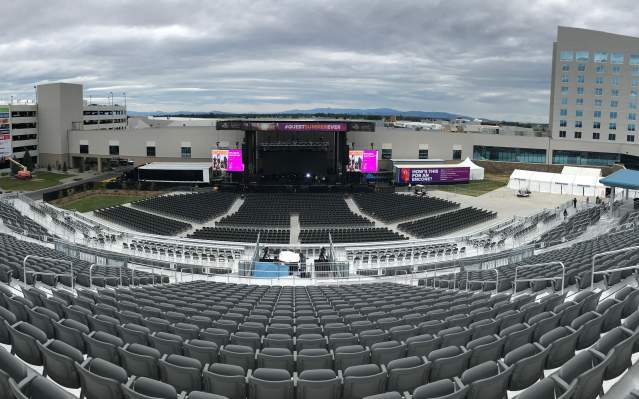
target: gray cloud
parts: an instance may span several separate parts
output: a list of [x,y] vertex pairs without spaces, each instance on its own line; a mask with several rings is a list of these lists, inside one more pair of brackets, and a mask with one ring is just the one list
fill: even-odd
[[341,107],[393,107],[405,110],[447,111],[485,117],[538,121],[547,121],[551,54],[557,25],[577,26],[639,36],[639,27],[634,22],[635,0],[594,1],[548,0],[345,0],[252,0],[113,0],[53,1],[27,0],[5,3],[1,17],[4,41],[0,45],[0,67],[4,74],[0,97],[32,98],[34,82],[69,81],[84,83],[87,97],[100,98],[112,90],[117,96],[126,91],[130,109],[175,111],[179,110],[268,111],[324,106]]

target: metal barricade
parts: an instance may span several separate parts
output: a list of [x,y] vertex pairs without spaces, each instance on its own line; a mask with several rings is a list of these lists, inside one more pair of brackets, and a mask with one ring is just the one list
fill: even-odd
[[468,278],[470,273],[473,272],[477,272],[481,270],[467,270],[466,273],[466,291],[468,291],[468,285],[469,283],[473,283],[480,282],[478,283],[494,282],[496,286],[495,289],[495,293],[498,293],[499,285],[499,272],[497,268],[494,268],[490,269],[483,269],[486,270],[491,270],[495,272],[495,280],[469,280]]

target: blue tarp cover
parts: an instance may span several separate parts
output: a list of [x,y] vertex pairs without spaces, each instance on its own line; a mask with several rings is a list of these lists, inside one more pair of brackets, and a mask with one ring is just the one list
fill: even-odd
[[262,278],[271,278],[284,277],[288,276],[289,268],[287,265],[283,265],[278,263],[268,262],[256,262],[254,272],[252,276]]

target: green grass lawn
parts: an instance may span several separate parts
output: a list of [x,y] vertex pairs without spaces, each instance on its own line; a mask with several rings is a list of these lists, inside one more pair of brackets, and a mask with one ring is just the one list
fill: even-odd
[[46,171],[40,171],[33,173],[33,178],[29,180],[20,180],[13,177],[0,177],[0,189],[4,191],[34,191],[54,186],[60,184],[60,180],[66,178],[71,177],[74,175],[68,174],[55,173]]
[[82,212],[88,212],[107,207],[124,204],[146,198],[146,196],[140,195],[103,195],[97,194],[75,200],[62,205],[57,205],[64,209]]
[[472,181],[466,184],[444,185],[436,186],[436,189],[443,191],[450,192],[462,195],[475,196],[479,196],[507,185],[510,176],[494,175],[486,175],[484,180],[480,181]]

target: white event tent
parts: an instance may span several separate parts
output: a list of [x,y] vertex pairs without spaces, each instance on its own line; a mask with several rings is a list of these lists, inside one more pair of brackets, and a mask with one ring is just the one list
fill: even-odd
[[561,173],[557,173],[541,172],[517,169],[513,171],[509,180],[508,187],[514,190],[527,189],[532,192],[538,192],[579,196],[605,196],[605,186],[598,181],[601,177],[601,170],[592,168],[564,167]]

